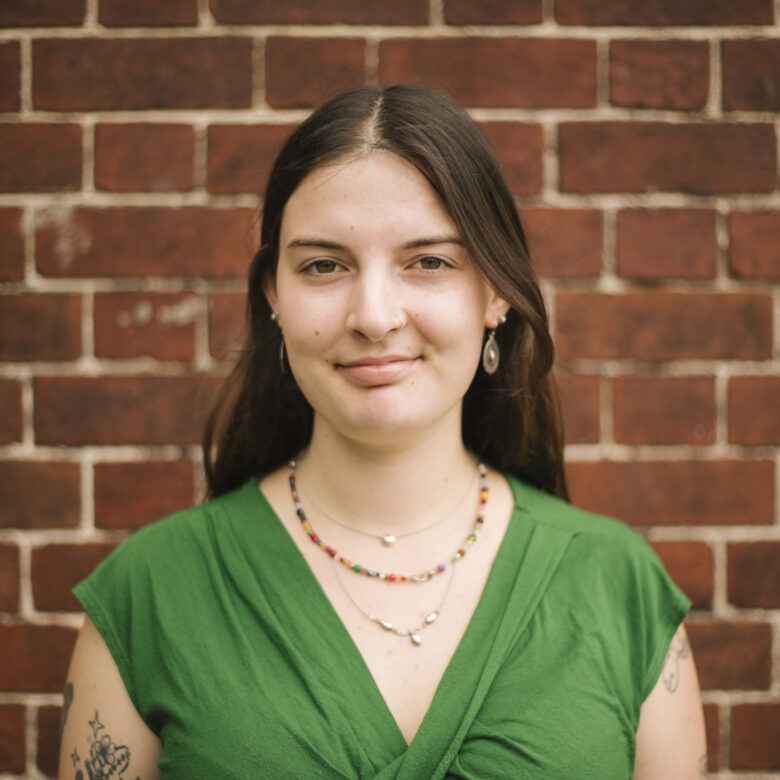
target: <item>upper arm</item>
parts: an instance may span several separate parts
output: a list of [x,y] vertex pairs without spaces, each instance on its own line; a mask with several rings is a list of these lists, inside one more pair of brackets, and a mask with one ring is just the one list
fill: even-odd
[[702,708],[696,671],[685,628],[681,625],[672,639],[661,674],[653,690],[642,706],[636,740],[636,758],[634,780],[689,780],[706,777],[706,741]]
[[157,764],[163,752],[160,741],[140,717],[129,697],[117,667],[104,641],[88,616],[76,642],[68,676],[62,718],[62,733],[58,777],[62,780],[87,780],[107,776],[105,767],[113,766],[117,776],[143,780],[155,780],[161,777]]

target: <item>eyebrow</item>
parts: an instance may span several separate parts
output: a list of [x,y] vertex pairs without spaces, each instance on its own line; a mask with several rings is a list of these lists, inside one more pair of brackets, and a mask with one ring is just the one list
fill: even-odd
[[[462,240],[456,236],[443,235],[419,238],[402,245],[402,249],[411,249],[434,245],[447,244],[455,244],[459,246],[464,246]],[[293,239],[287,246],[287,248],[310,247],[340,251],[345,251],[346,247],[337,243],[317,238],[305,238]]]

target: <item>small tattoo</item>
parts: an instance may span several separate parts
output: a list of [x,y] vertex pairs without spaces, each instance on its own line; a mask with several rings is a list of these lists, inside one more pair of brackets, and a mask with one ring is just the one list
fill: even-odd
[[60,725],[60,741],[62,738],[67,721],[69,710],[72,704],[74,695],[74,690],[72,682],[68,682],[66,686],[64,694]]
[[707,762],[707,754],[705,753],[700,757],[699,762],[699,769],[700,777],[706,778],[708,773]]
[[99,720],[99,716],[96,710],[94,719],[88,722],[93,731],[93,736],[96,740],[98,732],[104,728],[103,724]]
[[689,648],[688,643],[682,632],[678,631],[673,638],[666,656],[662,673],[663,684],[670,693],[674,693],[678,688],[680,676],[680,659],[688,657],[689,653]]
[[84,780],[83,773],[81,770],[77,770],[74,780]]
[[77,749],[74,748],[74,750],[70,756],[71,759],[74,767],[79,763],[80,759],[80,758],[78,754]]
[[[88,722],[93,731],[93,737],[89,737],[90,747],[90,758],[83,763],[90,780],[104,780],[123,775],[130,763],[130,752],[127,746],[115,744],[111,737],[107,733],[98,738],[98,733],[105,728],[99,719],[99,715],[96,710],[94,719]],[[83,773],[79,770],[74,780],[83,780]],[[78,760],[78,755],[75,750],[74,768]]]

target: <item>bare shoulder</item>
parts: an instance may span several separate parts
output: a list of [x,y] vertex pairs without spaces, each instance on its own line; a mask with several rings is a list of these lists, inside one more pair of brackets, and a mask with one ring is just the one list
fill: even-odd
[[68,675],[62,714],[60,754],[58,776],[61,780],[88,780],[115,776],[135,780],[154,780],[161,777],[157,764],[162,754],[161,743],[140,717],[129,697],[118,669],[103,639],[90,619],[86,618],[75,647]]

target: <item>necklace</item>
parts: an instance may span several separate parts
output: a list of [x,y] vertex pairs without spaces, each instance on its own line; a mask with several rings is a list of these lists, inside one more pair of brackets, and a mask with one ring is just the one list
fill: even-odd
[[[296,513],[305,531],[311,540],[332,558],[348,569],[356,573],[390,582],[412,582],[419,583],[426,582],[447,569],[447,563],[443,562],[425,571],[411,575],[400,575],[392,573],[384,573],[370,569],[344,558],[331,546],[322,541],[309,522],[304,511],[296,486],[296,460],[289,462],[290,472],[288,479]],[[448,559],[448,563],[453,564],[464,556],[473,543],[476,542],[478,533],[484,523],[484,514],[489,496],[489,484],[485,465],[481,461],[477,466],[481,480],[480,501],[474,527],[460,548]]]

